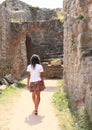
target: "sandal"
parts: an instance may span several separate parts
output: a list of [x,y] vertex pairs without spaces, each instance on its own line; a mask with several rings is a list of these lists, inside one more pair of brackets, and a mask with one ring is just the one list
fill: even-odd
[[37,115],[38,115],[38,111],[36,110],[34,110],[34,114]]

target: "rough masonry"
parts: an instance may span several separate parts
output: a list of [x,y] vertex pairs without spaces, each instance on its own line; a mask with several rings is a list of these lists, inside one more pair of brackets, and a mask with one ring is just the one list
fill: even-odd
[[40,55],[42,61],[45,60],[45,61],[50,58],[61,58],[63,51],[63,23],[58,19],[57,14],[61,9],[49,10],[51,9],[41,9],[37,7],[33,7],[26,4],[21,1],[17,0],[7,0],[1,4],[0,7],[0,76],[3,75],[10,73],[11,74],[16,77],[19,77],[24,74],[27,64],[29,64],[31,55],[35,53],[39,55]]
[[[82,106],[86,107],[89,113],[89,115],[92,115],[92,0],[65,0],[64,3],[65,16],[64,29],[64,74],[65,86],[65,90],[69,93],[73,109],[77,110],[81,108]],[[91,118],[92,121],[92,116],[90,116]]]

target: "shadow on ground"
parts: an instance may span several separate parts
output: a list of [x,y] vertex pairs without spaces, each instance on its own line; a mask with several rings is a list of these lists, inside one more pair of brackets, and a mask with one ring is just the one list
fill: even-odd
[[30,125],[35,125],[41,123],[42,123],[42,119],[46,116],[42,116],[38,115],[39,116],[34,115],[34,113],[33,113],[29,115],[25,118],[25,123],[29,124]]

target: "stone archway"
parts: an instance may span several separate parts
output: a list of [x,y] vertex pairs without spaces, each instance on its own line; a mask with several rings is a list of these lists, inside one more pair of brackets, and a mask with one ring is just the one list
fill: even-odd
[[[0,54],[5,56],[2,58],[1,58],[0,62],[2,62],[2,66],[1,67],[3,68],[7,68],[8,72],[9,73],[10,73],[15,77],[20,77],[25,70],[27,65],[29,62],[30,53],[27,53],[26,45],[27,43],[28,42],[27,35],[31,35],[30,39],[32,48],[31,51],[32,53],[36,53],[40,55],[41,59],[46,59],[55,57],[56,59],[59,55],[60,58],[62,53],[63,39],[61,38],[63,31],[63,24],[57,16],[58,11],[61,11],[61,9],[54,10],[35,8],[36,7],[31,7],[22,3],[19,1],[13,2],[15,1],[6,1],[7,6],[3,5],[2,4],[1,13],[3,17],[0,19],[2,24],[2,28],[0,28],[0,33],[3,34],[4,32],[4,36],[3,39],[1,34],[0,39],[1,37],[0,45],[2,49],[0,49]],[[19,9],[17,10],[16,11],[16,6]],[[4,69],[2,69],[2,73]],[[7,65],[5,63],[6,63],[7,61]],[[9,67],[10,69],[10,70],[8,69]],[[3,74],[1,73],[0,73],[1,75]],[[4,67],[3,66],[3,65],[4,63]],[[8,59],[7,57],[8,55]]]
[[13,56],[14,58],[12,60],[13,63],[12,64],[17,66],[17,68],[13,67],[12,69],[14,74],[18,76],[19,77],[17,73],[21,73],[19,74],[20,76],[22,72],[23,74],[23,70],[25,71],[27,64],[31,63],[30,62],[30,56],[34,53],[38,54],[40,56],[41,60],[46,59],[52,58],[54,57],[56,58],[61,57],[62,53],[62,45],[63,39],[61,39],[61,37],[63,34],[63,28],[61,28],[58,30],[59,27],[63,25],[59,20],[55,19],[56,20],[44,21],[29,22],[19,23],[12,22],[10,23],[11,37],[11,48],[13,51]]
[[10,40],[11,44],[10,51],[12,50],[13,54],[12,52],[12,65],[13,65],[11,69],[12,69],[11,74],[12,72],[15,77],[20,77],[25,71],[27,64],[31,63],[30,62],[30,57],[32,53],[31,51],[32,49],[32,43],[30,35],[33,31],[38,30],[43,30],[44,28],[39,26],[39,24],[38,23],[34,23],[30,22],[28,23],[21,23],[23,24],[17,23],[12,23],[10,24],[11,30],[10,28],[11,32],[11,42]]

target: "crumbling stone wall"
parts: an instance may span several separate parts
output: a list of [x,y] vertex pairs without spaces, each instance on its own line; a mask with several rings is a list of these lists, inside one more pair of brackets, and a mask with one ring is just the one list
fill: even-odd
[[63,77],[63,67],[62,63],[58,64],[52,64],[49,62],[44,62],[42,63],[44,70],[45,73],[44,74],[45,78],[50,79],[55,79],[53,78],[57,79],[55,78],[59,79],[62,79]]
[[9,73],[16,77],[20,77],[25,72],[27,64],[29,64],[31,55],[34,53],[40,55],[41,59],[42,60],[55,57],[58,58],[58,57],[61,58],[63,51],[63,24],[57,17],[57,11],[61,9],[53,10],[45,9],[41,9],[35,6],[35,8],[26,4],[21,1],[17,0],[7,0],[0,5],[1,6],[0,11],[0,37],[0,69],[0,75],[3,75]]
[[64,31],[64,74],[65,86],[65,90],[69,93],[72,105],[75,110],[81,108],[81,106],[85,106],[87,109],[92,120],[92,117],[92,75],[92,0],[65,0],[64,3],[65,16]]
[[[10,26],[8,18],[9,20],[9,16],[6,9],[2,6],[0,4],[0,74],[4,74],[5,72],[6,71],[7,73],[8,68],[10,71],[10,57],[9,52],[10,54],[9,47],[10,49],[10,44],[8,44],[10,40],[10,34],[9,36],[10,32]],[[5,71],[3,71],[4,69]]]

